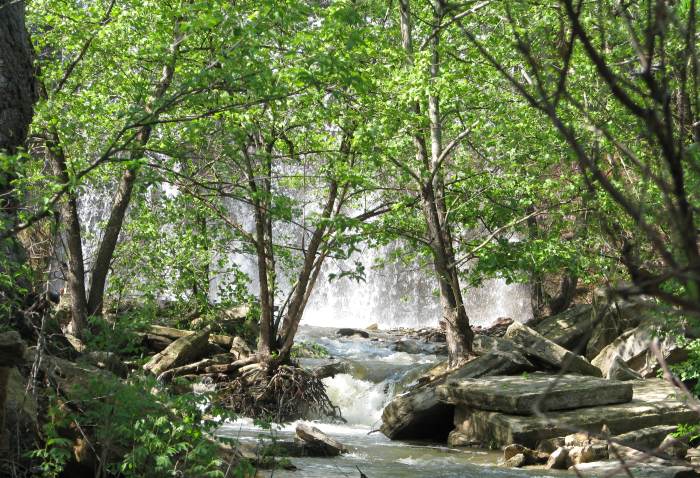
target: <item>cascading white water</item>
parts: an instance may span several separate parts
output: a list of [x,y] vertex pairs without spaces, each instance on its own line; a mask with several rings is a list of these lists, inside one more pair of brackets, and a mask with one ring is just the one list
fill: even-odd
[[[402,327],[411,328],[437,326],[440,315],[440,306],[435,277],[430,269],[393,263],[378,269],[372,266],[390,252],[387,248],[367,249],[359,257],[352,260],[363,262],[365,269],[365,280],[359,282],[347,277],[332,281],[327,280],[331,273],[338,274],[345,264],[328,262],[305,311],[303,322],[308,325],[362,328],[375,323],[382,329]],[[529,284],[506,284],[505,279],[489,279],[479,287],[469,287],[464,290],[465,306],[472,325],[487,326],[497,318],[508,317],[526,323],[531,317]]]

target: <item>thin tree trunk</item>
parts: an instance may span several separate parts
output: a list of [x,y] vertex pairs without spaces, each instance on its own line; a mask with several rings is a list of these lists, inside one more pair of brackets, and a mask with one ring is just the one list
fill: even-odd
[[[90,283],[90,290],[88,302],[88,310],[90,315],[102,315],[106,280],[127,210],[131,201],[133,190],[138,174],[138,168],[128,168],[121,176],[108,221],[93,267]],[[161,76],[150,99],[145,106],[145,111],[152,117],[149,119],[157,119],[160,113],[157,108],[158,101],[162,100],[172,82],[177,58],[183,37],[179,27],[179,19],[174,26],[174,37],[170,49],[170,57],[168,62],[163,68]],[[152,129],[150,125],[140,127],[137,138],[140,149],[131,154],[131,159],[138,159],[144,154],[139,150],[146,146],[151,137]]]
[[[85,275],[80,222],[75,191],[69,190],[59,205],[59,213],[61,222],[66,229],[68,260],[68,273],[67,282],[71,303],[71,321],[68,327],[69,332],[79,338],[83,338],[87,326],[88,308],[85,290]],[[68,173],[65,156],[59,140],[57,132],[53,131],[51,135],[51,140],[46,142],[45,148],[47,157],[55,175],[61,184],[68,184],[70,180]]]
[[[442,130],[438,95],[430,94],[428,100],[428,115],[430,122],[431,156],[428,154],[425,140],[420,133],[413,136],[417,159],[429,175],[429,180],[421,186],[422,207],[429,233],[434,266],[439,281],[443,318],[446,324],[446,335],[450,365],[454,366],[461,362],[471,353],[472,333],[464,306],[452,242],[452,237],[444,197],[444,182],[439,158],[442,154]],[[409,0],[399,0],[402,42],[409,66],[413,64],[412,31]],[[431,43],[431,63],[430,67],[431,83],[439,77],[439,33],[434,33]],[[436,23],[441,21],[444,5],[438,0],[434,6]],[[416,115],[421,115],[421,109],[418,101],[410,105],[410,110]]]

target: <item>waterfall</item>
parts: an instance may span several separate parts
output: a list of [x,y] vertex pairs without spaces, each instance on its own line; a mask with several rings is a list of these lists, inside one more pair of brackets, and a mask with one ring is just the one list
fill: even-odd
[[[362,328],[375,323],[382,329],[403,327],[414,328],[430,326],[437,326],[441,311],[436,279],[429,266],[420,267],[417,263],[408,266],[393,262],[380,269],[372,266],[391,252],[391,247],[375,248],[366,248],[359,258],[352,258],[362,262],[365,269],[365,280],[361,281],[345,278],[329,281],[330,274],[337,274],[345,264],[332,262],[327,263],[305,312],[303,323],[307,325]],[[484,281],[480,287],[466,287],[463,292],[466,310],[472,325],[486,326],[502,316],[525,322],[531,318],[530,289],[528,284],[507,284],[504,279],[497,278]]]

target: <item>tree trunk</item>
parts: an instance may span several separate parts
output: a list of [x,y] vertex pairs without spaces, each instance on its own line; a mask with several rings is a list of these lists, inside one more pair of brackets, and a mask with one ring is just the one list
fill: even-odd
[[[0,0],[0,154],[16,154],[18,147],[23,146],[33,114],[33,105],[36,99],[33,65],[33,52],[25,26],[25,3],[12,0]],[[10,163],[10,167],[0,169],[0,231],[11,231],[17,224],[17,204],[12,183],[16,173]],[[0,243],[0,274],[15,275],[14,271],[25,261],[25,253],[16,238],[12,237]],[[12,286],[8,288],[0,286],[0,304],[11,307],[19,299],[16,288]],[[11,311],[3,309],[3,313]]]
[[[66,229],[68,260],[68,275],[67,280],[71,303],[71,321],[68,327],[68,331],[77,337],[82,339],[87,326],[88,309],[85,291],[85,275],[80,223],[76,196],[74,190],[68,190],[59,205],[59,211],[61,222]],[[57,133],[54,130],[51,134],[51,139],[45,143],[46,154],[55,175],[61,184],[66,184],[70,182],[64,153],[61,147]]]
[[[455,366],[464,360],[471,352],[473,334],[464,307],[459,278],[457,271],[451,231],[444,198],[445,188],[441,169],[442,143],[442,127],[439,96],[431,94],[428,99],[428,115],[430,122],[431,153],[429,157],[425,139],[419,134],[413,135],[413,141],[416,151],[416,159],[423,167],[429,178],[421,187],[422,208],[428,229],[434,266],[440,288],[442,312],[446,327],[446,333],[450,365]],[[412,30],[409,0],[399,0],[401,25],[402,43],[409,65],[413,65]],[[431,49],[430,82],[435,82],[439,77],[439,32],[434,32],[430,43]],[[434,6],[436,24],[441,22],[444,4],[438,0]],[[409,109],[417,116],[422,115],[419,102],[414,102]]]
[[[117,191],[112,206],[106,229],[99,247],[91,275],[88,309],[90,315],[102,315],[106,280],[117,243],[132,196],[133,190],[137,177],[137,168],[128,168],[121,176]],[[157,104],[164,96],[171,84],[174,75],[176,62],[183,37],[179,27],[180,21],[176,20],[173,32],[173,41],[170,46],[170,56],[168,62],[163,67],[162,73],[151,97],[145,105],[145,112],[152,116],[145,121],[157,119],[160,114]],[[140,148],[131,154],[130,160],[140,159],[143,154],[139,149],[146,146],[151,137],[152,129],[149,124],[141,127],[136,138]]]

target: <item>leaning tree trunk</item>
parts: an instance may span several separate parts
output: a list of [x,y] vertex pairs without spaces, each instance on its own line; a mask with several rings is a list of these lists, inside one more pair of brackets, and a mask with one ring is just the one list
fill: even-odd
[[[12,0],[0,0],[0,155],[5,154],[13,155],[24,143],[33,114],[33,107],[36,97],[33,69],[33,56],[31,44],[25,26],[24,2]],[[10,231],[16,226],[18,202],[14,195],[12,181],[16,174],[11,162],[7,168],[0,169],[0,231]],[[15,237],[0,244],[0,275],[13,271],[25,261],[25,253]],[[16,288],[0,287],[0,302],[6,306],[11,305],[16,298]]]

